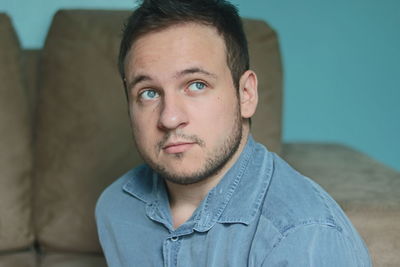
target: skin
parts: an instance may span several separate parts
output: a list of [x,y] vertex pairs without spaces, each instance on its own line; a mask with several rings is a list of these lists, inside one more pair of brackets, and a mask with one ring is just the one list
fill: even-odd
[[254,114],[257,104],[257,79],[254,72],[248,70],[241,76],[239,92],[234,86],[230,70],[227,64],[224,40],[213,27],[195,23],[185,23],[171,26],[160,31],[149,33],[139,38],[132,46],[125,60],[126,81],[128,88],[130,117],[134,138],[139,152],[146,162],[164,177],[169,194],[171,211],[174,227],[178,227],[188,219],[205,196],[221,179],[237,159],[243,149],[249,134],[248,119]]

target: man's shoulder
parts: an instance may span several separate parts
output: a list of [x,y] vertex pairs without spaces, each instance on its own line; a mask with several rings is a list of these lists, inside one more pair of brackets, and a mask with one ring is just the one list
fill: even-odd
[[[368,253],[364,243],[341,208],[329,194],[317,184],[290,167],[285,161],[274,155],[274,170],[261,213],[261,218],[258,228],[269,229],[266,233],[272,241],[269,259],[276,257],[295,260],[300,259],[301,255],[297,257],[294,253],[290,258],[287,251],[294,247],[298,253],[308,253],[312,250],[317,254],[324,255],[330,251],[342,256],[345,265],[340,264],[335,266],[349,266],[349,262],[355,263],[350,266],[370,266]],[[323,259],[323,257],[315,257],[315,259]],[[330,262],[327,257],[324,262]]]
[[262,215],[273,224],[276,229],[282,234],[294,228],[309,225],[319,225],[339,230],[349,225],[347,217],[336,202],[332,199],[328,193],[317,184],[310,179],[299,173],[278,156],[274,155],[274,169],[267,195],[263,206]]

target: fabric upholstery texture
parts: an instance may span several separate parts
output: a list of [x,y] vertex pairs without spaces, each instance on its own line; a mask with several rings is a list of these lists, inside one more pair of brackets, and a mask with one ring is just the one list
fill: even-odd
[[397,266],[400,262],[400,256],[398,252],[400,247],[400,223],[395,223],[400,221],[400,173],[393,170],[361,153],[344,146],[335,144],[301,144],[284,144],[283,153],[286,160],[300,172],[314,180],[327,190],[331,195],[342,207],[364,239],[368,247],[375,266]]
[[41,258],[40,263],[40,267],[107,267],[105,259],[102,255],[91,254],[71,253],[48,253]]
[[94,220],[94,206],[100,192],[117,177],[140,161],[134,152],[124,94],[117,73],[115,52],[117,48],[121,25],[126,13],[90,12],[75,12],[63,11],[56,14],[43,51],[39,80],[40,88],[37,97],[38,107],[37,111],[35,179],[34,183],[35,225],[39,241],[45,250],[57,250],[88,252],[100,252]]
[[247,36],[250,56],[251,69],[257,73],[258,77],[258,86],[259,104],[255,114],[252,118],[252,133],[255,139],[266,146],[269,150],[281,154],[282,120],[282,96],[283,92],[281,59],[280,54],[277,34],[263,21],[244,19],[243,25]]
[[18,252],[12,253],[0,254],[0,267],[34,267],[38,266],[37,263],[37,256],[35,252],[33,251],[26,251],[24,252]]
[[[124,172],[141,162],[132,142],[126,100],[117,69],[117,56],[122,25],[129,12],[123,11],[83,11],[76,10],[57,12],[43,50],[41,65],[39,81],[40,90],[37,96],[38,107],[36,128],[35,205],[35,224],[40,243],[48,250],[62,249],[72,251],[100,252],[96,234],[93,213],[95,202],[102,189]],[[259,109],[257,118],[259,133],[254,134],[278,152],[280,148],[280,104],[268,104],[281,100],[280,77],[272,78],[268,76],[280,73],[279,55],[264,58],[254,56],[254,69],[264,72],[277,68],[271,74],[260,77],[261,91],[267,91],[272,88],[271,92],[260,92],[261,97],[268,99],[263,107]],[[264,49],[269,53],[279,53],[275,35],[271,29],[263,23],[247,20],[244,26],[250,31],[249,42],[259,53]],[[260,33],[260,28],[264,28],[266,33]]]
[[0,192],[1,199],[0,204],[0,251],[4,250],[7,251],[24,248],[30,245],[33,240],[33,233],[31,225],[31,160],[32,160],[30,123],[28,113],[27,98],[22,81],[23,81],[20,63],[20,49],[18,41],[9,19],[6,15],[0,14],[0,21],[0,105],[1,109],[0,114]]

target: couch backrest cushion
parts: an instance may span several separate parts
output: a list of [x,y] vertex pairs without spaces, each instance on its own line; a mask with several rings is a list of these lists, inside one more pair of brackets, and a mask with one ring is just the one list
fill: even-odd
[[116,54],[123,20],[126,16],[125,12],[60,11],[55,16],[42,54],[37,101],[37,118],[35,160],[35,226],[40,244],[47,250],[64,250],[90,252],[100,252],[94,220],[94,209],[96,200],[102,190],[117,177],[139,162],[139,158],[134,152],[124,94],[117,72]]
[[281,154],[282,120],[282,107],[283,83],[281,59],[278,40],[276,32],[263,21],[256,20],[244,19],[243,25],[247,36],[250,56],[250,68],[254,70],[257,74],[258,80],[258,87],[259,103],[255,114],[252,118],[252,127],[251,131],[257,141],[264,144],[269,150]]
[[[89,11],[72,10],[58,12],[54,19],[43,51],[39,81],[40,88],[37,98],[37,128],[35,180],[35,223],[40,244],[46,249],[62,249],[97,252],[101,250],[98,244],[93,214],[96,200],[101,191],[120,175],[141,161],[133,146],[125,97],[117,69],[117,56],[123,22],[130,13],[126,11]],[[264,22],[246,20],[245,27],[249,34],[249,40],[254,68],[259,71],[261,104],[253,124],[256,138],[269,144],[272,149],[278,151],[280,147],[281,72],[278,48],[275,34]]]
[[23,86],[23,80],[20,62],[20,49],[18,41],[10,20],[5,14],[0,14],[0,251],[24,248],[32,244],[33,237],[33,233],[31,225],[31,164],[32,158],[31,143],[31,131],[28,113],[28,103],[26,93]]

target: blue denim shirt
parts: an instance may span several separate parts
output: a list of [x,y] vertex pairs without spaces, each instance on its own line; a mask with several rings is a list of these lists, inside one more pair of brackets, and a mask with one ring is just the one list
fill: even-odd
[[163,181],[147,165],[143,165],[128,172],[105,190],[98,201],[96,209],[96,217],[101,244],[110,267],[155,266],[209,267],[280,266],[335,266],[371,266],[367,250],[361,238],[336,202],[322,189],[312,181],[297,172],[281,159],[253,140],[251,135],[238,160],[216,187],[211,190],[188,221],[174,230],[169,208],[168,195]]

